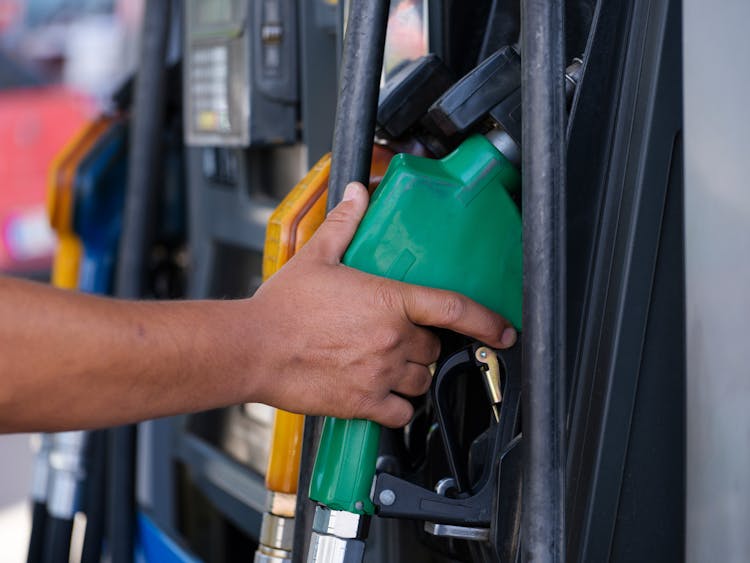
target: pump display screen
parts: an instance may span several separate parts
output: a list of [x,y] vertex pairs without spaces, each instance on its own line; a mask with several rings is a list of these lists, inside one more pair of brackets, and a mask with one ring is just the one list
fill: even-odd
[[185,0],[186,11],[184,85],[185,137],[187,144],[194,146],[253,146],[292,143],[297,141],[297,49],[296,0],[267,0],[251,2],[244,0]]

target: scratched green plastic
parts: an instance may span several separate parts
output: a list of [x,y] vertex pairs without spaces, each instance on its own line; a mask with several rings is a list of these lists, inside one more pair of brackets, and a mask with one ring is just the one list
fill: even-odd
[[[468,138],[458,149],[440,161],[403,154],[394,157],[343,260],[345,264],[370,273],[415,284],[457,291],[498,312],[520,329],[522,297],[522,229],[520,213],[511,196],[520,190],[521,175],[489,141],[479,135]],[[326,418],[311,481],[310,498],[333,509],[371,515],[375,511],[370,496],[379,444],[380,426],[370,421]]]

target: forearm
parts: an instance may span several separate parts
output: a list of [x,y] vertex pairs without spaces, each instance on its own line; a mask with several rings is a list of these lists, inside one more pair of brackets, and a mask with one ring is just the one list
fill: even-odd
[[502,317],[458,294],[381,279],[343,266],[340,261],[367,207],[367,193],[362,185],[349,185],[342,203],[333,210],[313,238],[250,299],[238,301],[156,302],[121,301],[68,292],[32,283],[0,278],[0,432],[75,429],[105,426],[247,402],[262,402],[282,409],[307,414],[370,419],[392,427],[405,425],[413,414],[413,406],[402,397],[425,394],[431,379],[428,366],[439,358],[440,344],[436,336],[424,327],[433,326],[456,331],[493,346],[508,347],[516,341],[515,331]]
[[0,431],[54,430],[108,426],[149,418],[222,406],[252,399],[254,387],[251,370],[242,369],[243,365],[252,364],[253,334],[245,334],[242,342],[236,340],[243,332],[236,325],[238,302],[127,302],[67,292],[27,282],[0,278]]

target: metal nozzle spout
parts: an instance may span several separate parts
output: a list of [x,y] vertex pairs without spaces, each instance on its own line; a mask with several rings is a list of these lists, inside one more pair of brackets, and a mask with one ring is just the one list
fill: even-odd
[[319,505],[316,509],[307,563],[362,563],[364,554],[365,540],[369,525],[369,517],[344,511],[332,510]]
[[270,512],[266,512],[263,516],[259,545],[254,558],[254,563],[290,563],[294,536],[294,526],[295,522],[293,518],[279,516]]

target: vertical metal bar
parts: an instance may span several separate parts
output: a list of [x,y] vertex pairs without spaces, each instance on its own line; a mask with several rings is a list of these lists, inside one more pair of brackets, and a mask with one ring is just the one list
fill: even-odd
[[[152,242],[155,223],[157,180],[159,176],[162,153],[165,77],[165,61],[170,25],[170,1],[149,0],[145,6],[141,54],[135,84],[132,131],[129,148],[128,182],[114,293],[119,297],[133,299],[143,297],[149,249]],[[112,563],[132,563],[134,555],[135,519],[135,470],[136,426],[130,425],[111,429],[108,466],[109,476],[108,538]]]
[[[307,0],[298,0],[300,37],[300,45],[301,109],[303,125],[303,141],[307,147],[309,168],[331,149],[336,102],[330,91],[337,78],[336,57],[338,39],[336,35],[336,7],[322,3],[314,3]],[[319,20],[324,10],[331,18],[331,26],[326,29]]]
[[564,123],[565,117],[563,0],[524,0],[522,4],[522,27],[523,211],[524,279],[523,426],[525,449],[522,528],[523,560],[530,562],[562,562],[564,558],[564,447],[565,331],[565,148]]

